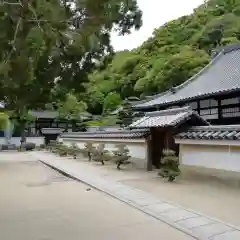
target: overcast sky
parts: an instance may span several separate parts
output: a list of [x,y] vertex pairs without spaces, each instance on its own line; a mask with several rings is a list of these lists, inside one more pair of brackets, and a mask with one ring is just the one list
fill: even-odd
[[112,43],[116,51],[121,50],[128,49],[132,49],[138,46],[150,37],[154,29],[162,25],[166,22],[187,14],[189,14],[198,6],[203,3],[203,0],[168,0],[164,1],[160,0],[138,0],[138,3],[143,12],[143,24],[142,28],[138,31],[134,32],[130,35],[125,36],[121,37],[116,35],[117,34],[112,34]]

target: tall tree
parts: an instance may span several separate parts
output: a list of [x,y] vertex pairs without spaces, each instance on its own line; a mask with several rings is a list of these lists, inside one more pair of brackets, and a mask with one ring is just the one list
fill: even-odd
[[[57,0],[8,0],[0,2],[0,96],[3,96],[6,108],[12,112],[15,117],[21,121],[21,116],[26,115],[29,109],[44,108],[45,104],[53,99],[52,97],[63,97],[69,89],[74,89],[79,92],[84,90],[84,82],[88,80],[87,76],[94,66],[98,59],[105,55],[110,54],[112,50],[110,43],[110,32],[114,29],[121,34],[129,33],[132,27],[139,28],[141,25],[141,12],[137,5],[136,0],[118,0],[114,1],[106,0],[97,1],[93,0],[65,0],[61,1]],[[57,88],[57,94],[53,95],[53,90]]]
[[[103,106],[102,96],[106,97],[109,92],[115,91],[120,94],[122,100],[130,96],[144,97],[159,93],[182,83],[191,77],[210,61],[214,49],[217,48],[217,53],[223,47],[228,44],[234,43],[240,43],[240,0],[207,0],[190,14],[168,22],[153,31],[152,35],[140,46],[130,51],[125,51],[117,52],[110,63],[101,67],[91,75],[91,80],[88,89],[89,93],[93,89],[97,90],[98,94],[91,94],[92,102],[98,102],[98,106],[96,104],[91,108],[95,111]],[[101,101],[95,96],[99,96],[99,91],[101,95]]]
[[70,121],[72,125],[72,130],[76,132],[77,122],[82,122],[83,118],[82,120],[83,115],[85,112],[87,107],[85,103],[81,101],[78,101],[78,100],[74,95],[70,94],[68,94],[65,101],[57,103],[57,108],[58,116],[60,119],[64,119]]
[[122,127],[126,127],[130,125],[133,122],[134,118],[140,116],[137,112],[134,112],[132,108],[132,102],[140,99],[135,98],[137,99],[128,98],[130,99],[125,99],[122,104],[122,105],[119,109],[117,116],[118,120],[117,123]]

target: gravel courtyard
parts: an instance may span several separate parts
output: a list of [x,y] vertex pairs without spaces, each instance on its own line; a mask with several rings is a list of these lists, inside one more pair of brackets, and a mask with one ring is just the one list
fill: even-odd
[[176,230],[167,225],[156,220],[102,193],[92,189],[90,190],[88,186],[65,177],[50,169],[39,162],[32,160],[30,156],[23,153],[0,153],[0,239],[7,240],[87,240],[137,239],[139,240],[148,238],[155,239],[173,239],[182,240],[193,239],[183,233]]

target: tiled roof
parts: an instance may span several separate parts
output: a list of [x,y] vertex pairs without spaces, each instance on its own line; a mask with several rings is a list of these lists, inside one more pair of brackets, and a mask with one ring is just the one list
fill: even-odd
[[184,83],[176,87],[171,90],[165,92],[154,96],[150,99],[140,102],[134,105],[135,108],[144,108],[158,106],[168,104],[172,104],[184,100],[189,100],[193,99],[197,97],[200,98],[208,96],[231,92],[234,91],[240,91],[240,44],[234,44],[226,47],[222,49],[212,61],[197,74]]
[[183,107],[185,108],[178,108],[148,113],[147,112],[146,116],[133,123],[128,127],[131,128],[139,128],[160,127],[170,127],[168,126],[174,127],[192,118],[197,121],[200,125],[208,125],[208,123],[203,119],[195,112],[188,107]]
[[197,127],[193,127],[188,130],[177,135],[176,136],[177,139],[181,139],[204,140],[240,140],[240,125],[231,125],[227,126],[211,126]]
[[144,138],[150,134],[149,130],[147,129],[143,130],[127,130],[109,131],[104,131],[86,132],[80,132],[64,133],[60,136],[63,138],[109,138],[128,139],[137,139]]

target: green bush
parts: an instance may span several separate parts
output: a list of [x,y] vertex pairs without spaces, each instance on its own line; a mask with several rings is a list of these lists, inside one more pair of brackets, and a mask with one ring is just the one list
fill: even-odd
[[88,160],[91,161],[92,159],[93,154],[96,150],[96,148],[94,147],[92,142],[87,142],[84,147],[85,147],[83,150],[83,155],[86,157],[88,157]]
[[44,144],[40,144],[40,149],[45,149],[46,147],[46,145]]
[[129,160],[129,159],[131,156],[129,154],[129,150],[126,146],[125,144],[120,144],[116,145],[117,150],[113,151],[115,163],[117,164],[117,169],[121,170],[120,169],[121,164],[122,165],[126,165],[132,163]]
[[29,143],[31,142],[27,143],[23,143],[22,145],[22,148],[26,150],[27,151],[31,151],[36,148],[36,144],[34,143]]
[[103,166],[105,164],[104,161],[106,161],[107,157],[106,157],[109,152],[106,150],[105,149],[105,144],[99,144],[97,148],[93,151],[92,160],[96,161],[97,162],[101,162]]
[[69,147],[68,152],[68,154],[73,156],[74,159],[76,159],[78,154],[82,153],[82,150],[77,146],[78,145],[74,143]]
[[173,182],[176,178],[176,177],[180,175],[181,171],[180,173],[179,164],[179,160],[174,151],[167,149],[163,151],[163,154],[164,156],[161,161],[162,165],[162,167],[159,173],[159,177],[160,176],[163,178],[167,178],[169,182]]

